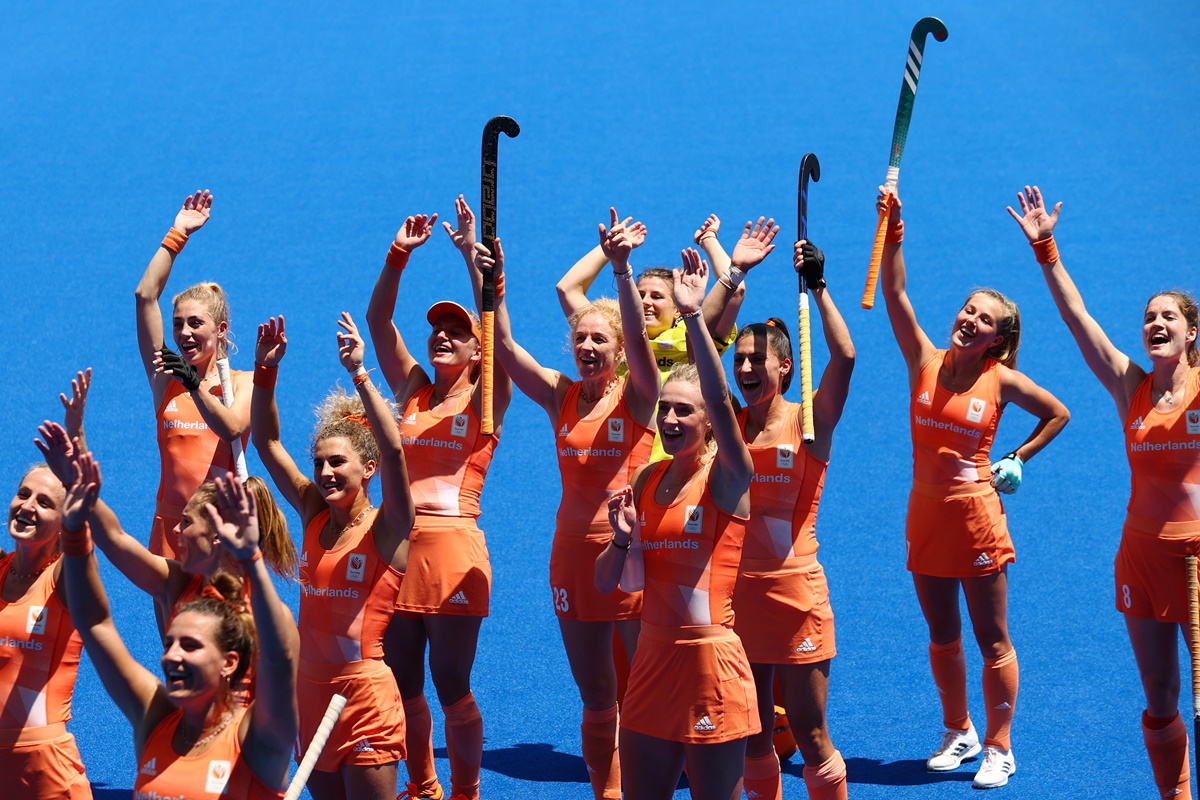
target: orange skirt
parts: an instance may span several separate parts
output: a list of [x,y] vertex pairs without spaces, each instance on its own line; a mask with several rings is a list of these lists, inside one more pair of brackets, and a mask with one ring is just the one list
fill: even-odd
[[964,578],[981,577],[999,572],[1008,563],[1015,561],[1015,552],[999,495],[991,486],[971,484],[961,490],[948,492],[946,487],[914,482],[909,501],[906,525],[907,569],[911,572],[935,577]]
[[369,659],[341,665],[323,665],[300,662],[297,686],[299,713],[298,741],[303,749],[295,754],[298,763],[317,730],[330,700],[335,693],[347,697],[347,702],[324,747],[315,767],[317,771],[336,772],[344,765],[371,766],[396,762],[405,758],[405,720],[400,695],[392,672],[382,660]]
[[1200,522],[1163,523],[1128,515],[1124,526],[1114,565],[1117,610],[1133,618],[1156,619],[1162,622],[1187,623],[1189,618],[1186,555],[1200,555]]
[[836,655],[834,616],[829,600],[828,584],[822,566],[811,555],[787,560],[742,560],[733,598],[735,617],[734,629],[741,639],[750,662],[756,664],[809,664],[827,660]]
[[487,617],[489,613],[492,572],[484,535],[473,518],[418,515],[411,533],[408,567],[396,601],[396,610],[421,614]]
[[603,595],[595,588],[595,563],[611,539],[612,531],[607,523],[585,526],[582,530],[559,523],[554,535],[550,563],[550,581],[555,611],[560,619],[584,621],[615,621],[641,618],[642,592],[630,593],[618,589]]
[[5,796],[33,800],[91,800],[92,794],[76,742],[72,734],[67,732],[65,723],[17,731],[0,730],[0,772],[8,789]]

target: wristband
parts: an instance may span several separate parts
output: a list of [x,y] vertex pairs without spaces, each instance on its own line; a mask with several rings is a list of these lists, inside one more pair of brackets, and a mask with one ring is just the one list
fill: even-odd
[[393,242],[386,257],[385,264],[401,273],[409,260],[410,253]]
[[352,383],[356,388],[364,383],[369,382],[369,370],[366,370],[364,367],[360,366],[353,376]]
[[261,549],[255,552],[254,555],[247,559],[239,559],[239,561],[243,566],[247,566],[257,561],[262,560],[263,556]]
[[728,281],[726,285],[735,290],[745,281],[745,273],[740,269],[736,267],[731,267],[726,277],[727,277]]
[[493,284],[493,297],[494,301],[500,300],[503,296],[504,292],[504,274],[501,274],[499,277],[494,279]]
[[698,308],[694,310],[686,312],[681,310],[680,313],[681,318],[686,319],[694,318],[700,315],[702,310]]
[[632,270],[630,269],[623,271],[619,271],[614,269],[612,273],[614,277],[619,278],[629,278],[632,274]]
[[92,538],[90,532],[90,528],[86,523],[81,531],[70,531],[65,526],[61,528],[60,539],[60,549],[66,556],[73,556],[86,557],[93,552]]
[[623,551],[627,552],[631,549],[632,539],[624,545],[618,544],[615,538],[615,533],[614,536],[610,538],[610,543],[616,548]]
[[169,250],[177,255],[181,252],[188,240],[188,234],[172,226],[167,233],[162,241],[161,246]]
[[902,219],[897,221],[893,224],[889,222],[886,232],[885,239],[885,243],[890,244],[898,244],[903,241],[904,233],[904,224]]
[[262,388],[274,388],[277,382],[278,370],[278,366],[267,366],[256,362],[253,375],[253,385]]
[[1053,235],[1030,243],[1039,264],[1048,265],[1059,261],[1059,255]]

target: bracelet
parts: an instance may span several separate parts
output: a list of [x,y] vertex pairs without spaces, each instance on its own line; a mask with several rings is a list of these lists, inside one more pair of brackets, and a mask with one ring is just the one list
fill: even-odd
[[904,224],[902,219],[893,224],[889,223],[886,232],[885,239],[885,243],[890,244],[898,244],[903,241],[904,233]]
[[686,319],[695,318],[701,314],[702,310],[699,308],[688,312],[680,311],[681,318]]
[[736,267],[731,267],[726,276],[722,277],[728,279],[724,281],[726,286],[735,291],[745,280],[745,273],[740,269]]
[[167,233],[162,241],[161,246],[171,251],[177,255],[181,252],[188,240],[188,234],[172,226]]
[[369,371],[360,365],[360,366],[353,376],[352,381],[353,386],[358,387],[365,383],[369,382]]
[[86,523],[81,531],[70,531],[65,526],[61,528],[59,544],[63,555],[85,557],[93,553],[93,545],[89,527]]
[[629,551],[632,543],[632,539],[624,545],[618,544],[615,538],[615,533],[610,539],[610,544],[611,544],[618,549],[627,552]]
[[253,385],[262,388],[273,388],[276,386],[278,373],[278,366],[267,366],[256,362],[253,375]]
[[254,555],[247,559],[239,559],[239,561],[243,566],[247,566],[257,561],[262,560],[263,556],[261,549],[255,552]]
[[386,257],[385,261],[386,265],[400,272],[402,272],[406,265],[410,256],[410,252],[400,247],[393,242]]
[[619,278],[626,278],[630,277],[633,273],[632,268],[624,271],[619,271],[614,269],[612,273],[614,277]]
[[1039,264],[1046,265],[1052,264],[1059,261],[1059,255],[1053,235],[1030,243]]

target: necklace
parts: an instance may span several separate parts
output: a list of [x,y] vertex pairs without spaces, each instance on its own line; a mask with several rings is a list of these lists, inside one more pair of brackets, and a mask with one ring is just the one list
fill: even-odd
[[13,559],[9,569],[9,574],[13,577],[21,581],[35,579],[58,560],[62,552],[56,549],[52,557],[40,567],[29,573],[21,573],[16,570],[16,558]]
[[473,389],[473,386],[469,386],[458,391],[449,393],[445,395],[439,395],[435,388],[432,394],[433,405],[437,405],[449,399],[463,394]]
[[589,396],[584,386],[581,386],[580,395],[584,401],[592,403],[596,402],[611,393],[617,383],[616,379],[610,379],[606,384],[602,392],[598,395],[594,397]]
[[[368,505],[354,518],[338,532],[336,539],[340,539],[345,532],[359,523],[364,518],[366,514],[373,510],[374,507],[368,502]],[[327,524],[332,530],[332,514],[328,523]]]
[[[191,734],[187,731],[186,726],[181,724],[184,744],[189,751],[196,748],[201,747],[209,743],[226,728],[232,718],[232,711],[227,711],[222,720],[212,732],[203,738],[193,742]],[[202,733],[203,729],[199,732]]]

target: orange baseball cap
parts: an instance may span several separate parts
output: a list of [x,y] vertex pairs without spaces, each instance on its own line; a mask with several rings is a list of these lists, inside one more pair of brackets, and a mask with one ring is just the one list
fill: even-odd
[[481,340],[481,334],[479,326],[474,317],[465,307],[452,301],[445,300],[437,302],[427,311],[427,320],[432,326],[438,318],[445,315],[451,315],[466,323],[476,338]]

